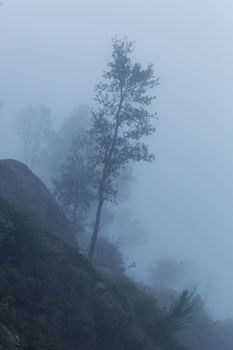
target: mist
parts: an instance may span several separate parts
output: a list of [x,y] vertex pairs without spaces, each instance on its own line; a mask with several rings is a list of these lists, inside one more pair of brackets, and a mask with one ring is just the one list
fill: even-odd
[[130,212],[130,216],[139,220],[146,237],[128,249],[129,262],[135,261],[137,267],[129,273],[136,279],[145,282],[150,280],[148,267],[155,261],[165,256],[172,259],[191,263],[194,270],[193,283],[204,299],[211,314],[217,318],[233,317],[233,281],[231,277],[233,233],[233,173],[232,152],[233,72],[232,68],[233,54],[232,42],[233,36],[232,10],[233,6],[231,0],[216,1],[146,0],[142,1],[120,0],[81,1],[69,0],[65,2],[50,0],[21,1],[5,0],[0,8],[0,51],[1,55],[0,74],[0,158],[15,158],[23,161],[23,156],[19,146],[20,142],[15,121],[23,107],[44,105],[50,108],[54,127],[59,128],[61,121],[81,105],[94,106],[94,86],[100,79],[108,58],[111,54],[111,38],[126,36],[135,42],[134,59],[144,64],[153,63],[161,84],[156,89],[157,98],[152,109],[157,112],[156,132],[149,140],[150,147],[157,157],[154,163],[136,165],[133,172],[135,180],[132,184],[129,200],[123,204]]

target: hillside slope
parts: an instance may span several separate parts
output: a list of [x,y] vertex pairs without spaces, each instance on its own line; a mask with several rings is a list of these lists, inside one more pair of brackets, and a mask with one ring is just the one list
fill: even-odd
[[105,272],[98,273],[87,259],[79,254],[76,242],[71,233],[69,223],[59,205],[38,177],[33,174],[24,164],[13,160],[2,160],[0,164],[0,350],[111,350],[179,350],[183,349],[177,342],[177,319],[179,323],[179,315],[165,312],[159,309],[155,298],[147,294],[123,275],[117,278],[110,274]]
[[32,219],[38,224],[56,235],[69,245],[74,247],[77,246],[76,241],[71,232],[69,223],[63,211],[46,187],[38,177],[30,171],[28,167],[19,161],[9,159],[7,160],[0,160],[0,198],[4,199],[15,206],[19,210],[23,212],[29,212]]
[[[10,205],[0,199],[0,350],[20,349],[29,350],[65,350],[155,350],[161,349],[172,350],[181,349],[171,335],[169,328],[164,327],[166,318],[164,314],[158,309],[155,299],[150,297],[138,289],[126,277],[117,282],[98,274],[87,260],[78,253],[76,249],[71,248],[54,235],[36,226],[28,218],[14,210]],[[162,330],[159,334],[156,329]]]

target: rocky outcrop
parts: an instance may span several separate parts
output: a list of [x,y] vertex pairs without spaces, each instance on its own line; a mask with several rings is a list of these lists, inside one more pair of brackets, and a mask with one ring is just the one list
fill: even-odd
[[60,206],[46,187],[38,177],[30,171],[28,167],[19,161],[9,159],[7,160],[0,160],[0,198],[5,200],[12,204],[20,211],[29,212],[35,223],[59,237],[64,242],[70,246],[78,246],[73,235],[72,235],[69,222]]

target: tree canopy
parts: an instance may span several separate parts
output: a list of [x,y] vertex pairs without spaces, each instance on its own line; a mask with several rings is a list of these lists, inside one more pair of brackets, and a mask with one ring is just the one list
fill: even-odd
[[126,38],[122,40],[114,39],[112,42],[112,60],[108,62],[108,68],[103,74],[103,82],[98,83],[96,87],[96,95],[95,99],[97,106],[93,113],[93,124],[90,131],[91,137],[95,144],[95,152],[93,160],[98,171],[98,176],[96,182],[98,206],[97,204],[96,216],[90,248],[89,257],[93,257],[100,224],[101,213],[104,201],[113,200],[117,198],[116,182],[121,171],[130,161],[146,161],[150,162],[154,160],[154,154],[149,152],[148,146],[144,143],[144,137],[151,135],[156,130],[152,122],[156,117],[156,113],[151,113],[149,107],[155,98],[155,95],[148,93],[159,84],[159,80],[154,75],[154,69],[152,63],[144,68],[140,63],[133,63],[131,57],[135,45]]

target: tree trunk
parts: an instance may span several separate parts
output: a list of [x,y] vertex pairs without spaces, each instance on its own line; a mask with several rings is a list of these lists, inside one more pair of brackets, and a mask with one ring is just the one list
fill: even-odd
[[105,182],[108,176],[108,171],[112,156],[113,153],[115,148],[115,145],[118,133],[119,123],[119,117],[121,110],[122,105],[123,101],[122,92],[121,90],[121,96],[120,100],[116,117],[116,122],[113,140],[108,154],[107,152],[105,155],[104,167],[100,186],[99,191],[99,197],[94,227],[89,251],[88,256],[90,260],[92,260],[94,256],[96,245],[97,238],[100,224],[101,214],[104,201]]
[[92,260],[94,256],[96,245],[97,238],[100,224],[101,214],[104,200],[103,199],[103,195],[104,194],[100,193],[99,200],[98,199],[98,204],[96,212],[96,216],[95,221],[94,228],[91,241],[90,247],[88,255],[89,259]]

